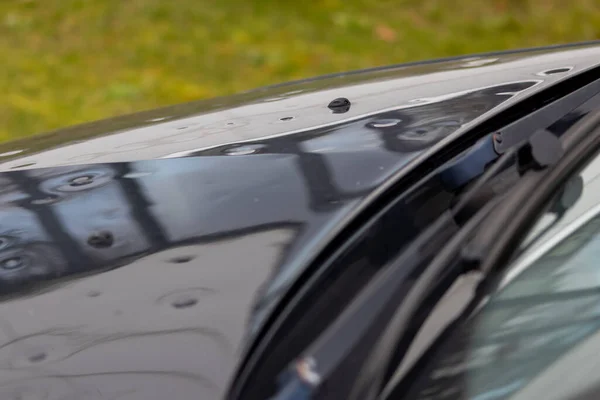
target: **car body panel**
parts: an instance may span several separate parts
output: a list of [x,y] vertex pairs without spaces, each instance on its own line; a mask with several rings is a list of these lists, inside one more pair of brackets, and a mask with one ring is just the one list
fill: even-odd
[[[0,307],[0,397],[32,395],[42,398],[112,399],[219,398],[224,394],[260,307],[270,307],[354,212],[390,180],[419,157],[520,100],[559,81],[600,64],[600,45],[502,54],[388,68],[336,76],[258,90],[230,98],[190,104],[79,126],[50,134],[2,145],[0,208],[0,277],[4,294]],[[338,97],[347,97],[352,104],[346,113],[332,113],[327,104]],[[17,264],[18,256],[30,264]]]

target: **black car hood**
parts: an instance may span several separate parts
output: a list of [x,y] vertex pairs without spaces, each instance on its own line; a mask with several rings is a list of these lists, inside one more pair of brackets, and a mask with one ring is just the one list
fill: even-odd
[[[242,344],[253,334],[272,305],[317,253],[374,194],[410,163],[497,112],[551,84],[599,64],[600,47],[586,46],[505,54],[366,71],[259,90],[228,99],[189,104],[78,127],[2,146],[0,205],[0,361],[0,398],[81,399],[220,399],[243,351]],[[336,97],[347,97],[352,104],[348,112],[336,114],[326,107]]]

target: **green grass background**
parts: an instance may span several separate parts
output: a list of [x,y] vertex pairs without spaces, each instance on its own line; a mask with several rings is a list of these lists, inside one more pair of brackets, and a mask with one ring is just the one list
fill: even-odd
[[600,38],[600,0],[217,0],[0,0],[0,141],[52,130],[62,126],[165,105],[232,93],[263,85],[328,73],[409,61],[477,52],[588,40]]

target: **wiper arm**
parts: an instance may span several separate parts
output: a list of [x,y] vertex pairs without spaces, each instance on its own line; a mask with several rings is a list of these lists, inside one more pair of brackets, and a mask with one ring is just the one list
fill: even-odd
[[[480,202],[478,207],[472,207],[484,187],[503,170],[513,164],[521,175],[530,170],[542,170],[557,163],[563,155],[562,145],[556,136],[544,129],[531,135],[528,142],[505,153],[495,164],[490,167],[454,207],[452,213],[455,220],[466,220],[464,226],[429,264],[402,301],[382,336],[363,367],[353,393],[353,399],[375,399],[382,382],[387,381],[393,372],[393,367],[408,351],[417,332],[410,332],[406,328],[421,329],[411,325],[411,321],[425,305],[429,308],[433,308],[459,276],[472,272],[478,273],[481,281],[487,279],[487,273],[481,267],[489,237],[476,237],[473,241],[473,234],[502,200],[502,196],[495,195]],[[461,314],[463,318],[474,310],[478,303],[470,300]],[[473,295],[474,300],[482,297],[481,286],[477,286],[478,292]],[[465,217],[465,209],[472,211]],[[442,278],[449,277],[446,283]]]
[[[525,175],[519,186],[507,197],[498,211],[490,215],[481,226],[487,227],[470,232],[471,239],[467,241],[454,241],[447,247],[453,247],[455,254],[461,252],[457,260],[451,256],[442,261],[446,267],[463,268],[468,266],[479,272],[480,280],[470,301],[461,314],[448,325],[446,332],[452,331],[465,320],[481,305],[481,301],[498,287],[504,267],[528,230],[550,198],[558,194],[562,200],[567,199],[567,203],[558,207],[559,219],[566,206],[577,198],[564,187],[588,158],[600,150],[600,111],[597,111],[566,132],[563,141],[569,149],[552,169],[532,171]],[[445,335],[441,334],[408,373],[404,374],[392,392],[406,392],[411,385],[411,381],[432,361],[435,351],[444,340]],[[536,151],[531,153],[535,160]]]

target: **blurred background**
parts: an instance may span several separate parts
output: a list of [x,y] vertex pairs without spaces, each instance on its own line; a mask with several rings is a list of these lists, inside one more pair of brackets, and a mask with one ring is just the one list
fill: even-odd
[[51,130],[67,125],[176,103],[234,93],[264,85],[322,74],[417,60],[480,52],[596,39],[600,38],[600,0],[590,0],[217,0],[0,0],[0,140],[4,141]]

